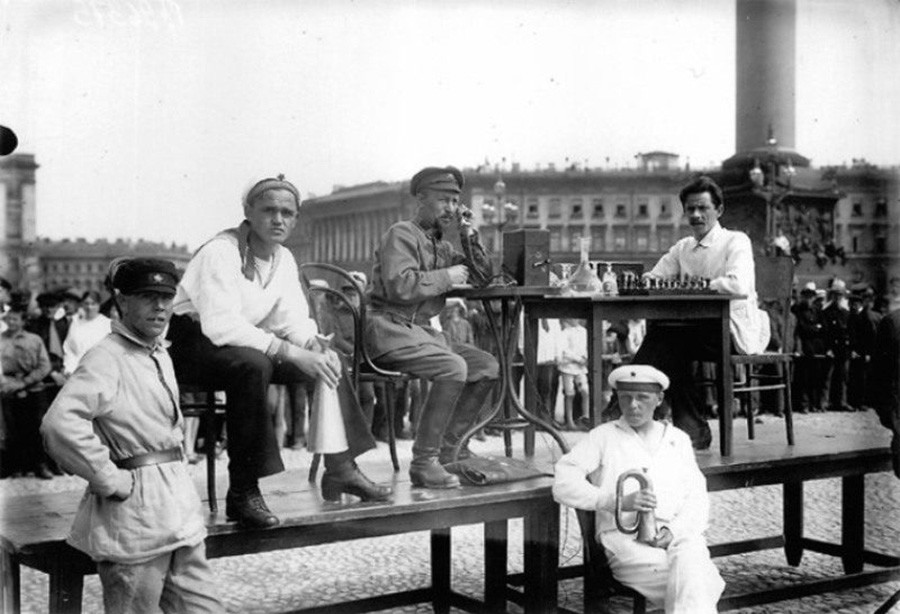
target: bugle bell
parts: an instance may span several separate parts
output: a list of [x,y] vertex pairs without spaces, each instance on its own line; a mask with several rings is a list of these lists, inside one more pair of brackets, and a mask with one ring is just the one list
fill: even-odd
[[645,468],[625,471],[618,477],[616,489],[616,501],[615,520],[618,531],[628,534],[637,533],[636,541],[648,544],[655,544],[658,532],[657,522],[653,511],[638,511],[636,520],[631,526],[627,526],[622,520],[622,504],[624,483],[629,479],[634,479],[639,483],[641,490],[653,491],[652,483]]

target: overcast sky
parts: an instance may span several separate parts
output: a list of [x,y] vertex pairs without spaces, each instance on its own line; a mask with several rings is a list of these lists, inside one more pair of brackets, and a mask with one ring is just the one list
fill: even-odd
[[[406,179],[423,165],[451,163],[462,167],[505,158],[529,167],[573,160],[596,166],[633,164],[636,152],[661,149],[678,153],[695,167],[717,164],[735,152],[735,7],[729,0],[428,1],[294,1],[272,2],[176,0],[0,0],[0,123],[14,128],[20,139],[19,151],[37,155],[38,234],[51,237],[126,237],[187,243],[193,248],[215,232],[240,221],[240,194],[250,180],[283,172],[305,193],[326,194],[336,185]],[[900,165],[900,0],[797,0],[797,149],[817,165],[841,163],[860,156],[882,165]]]

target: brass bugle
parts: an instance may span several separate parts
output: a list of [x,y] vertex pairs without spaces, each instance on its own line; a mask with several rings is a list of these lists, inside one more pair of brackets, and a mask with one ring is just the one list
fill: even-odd
[[619,531],[628,534],[637,533],[636,541],[649,544],[655,543],[658,530],[654,511],[638,511],[636,520],[632,526],[626,526],[621,517],[622,513],[623,486],[628,479],[635,479],[639,483],[641,490],[653,491],[652,483],[645,468],[625,471],[618,477],[616,489],[616,501],[615,522]]

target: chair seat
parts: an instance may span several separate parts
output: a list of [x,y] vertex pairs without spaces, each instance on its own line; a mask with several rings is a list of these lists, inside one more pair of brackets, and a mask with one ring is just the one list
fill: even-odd
[[775,352],[763,352],[765,353],[750,355],[743,355],[735,354],[731,356],[731,360],[732,364],[756,365],[761,364],[770,364],[783,363],[792,360],[793,356],[790,354]]

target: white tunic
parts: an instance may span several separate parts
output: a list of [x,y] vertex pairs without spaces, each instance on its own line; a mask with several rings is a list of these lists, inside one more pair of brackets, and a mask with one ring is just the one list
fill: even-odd
[[87,320],[81,315],[74,317],[63,344],[63,361],[65,373],[70,374],[74,372],[82,356],[91,348],[98,343],[111,332],[111,320],[103,314],[98,314],[91,320]]
[[[666,612],[689,614],[712,613],[725,585],[710,558],[703,534],[707,526],[709,504],[704,477],[698,468],[689,437],[682,431],[668,423],[654,422],[648,444],[628,424],[623,417],[595,428],[556,464],[553,495],[559,503],[580,509],[596,511],[597,538],[606,549],[613,575],[621,582],[639,591],[657,606],[664,604]],[[667,526],[673,535],[673,543],[665,550],[636,542],[634,536],[617,532],[615,521],[616,481],[624,471],[646,468],[657,498],[656,518],[659,526]],[[637,489],[636,481],[628,480],[626,494]],[[629,525],[634,521],[632,512],[625,520]]]

